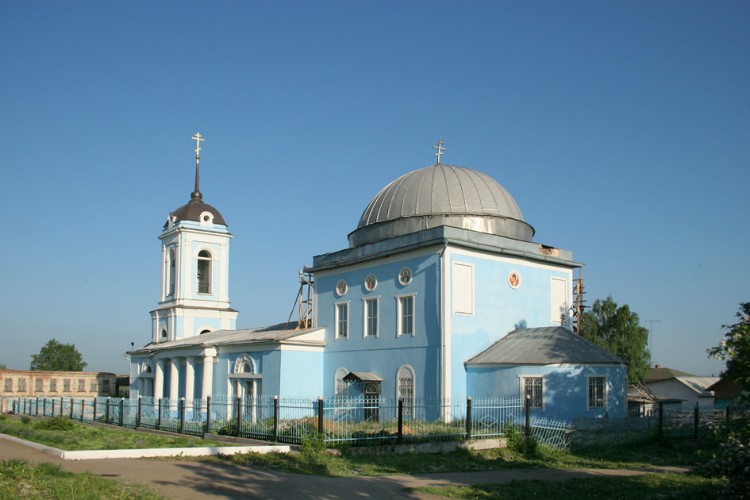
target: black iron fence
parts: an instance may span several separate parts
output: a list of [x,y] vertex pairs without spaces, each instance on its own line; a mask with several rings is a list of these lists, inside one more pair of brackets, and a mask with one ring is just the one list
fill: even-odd
[[543,442],[559,448],[566,447],[572,430],[566,422],[533,417],[520,398],[470,398],[460,403],[443,400],[360,398],[299,399],[272,397],[231,398],[219,396],[204,399],[155,399],[147,397],[132,399],[98,398],[94,399],[56,398],[6,398],[4,405],[17,414],[52,417],[61,416],[84,422],[98,422],[131,428],[147,428],[197,436],[211,433],[278,442],[299,444],[307,433],[316,432],[322,434],[327,444],[344,443],[398,443],[502,437],[508,424],[527,432]]

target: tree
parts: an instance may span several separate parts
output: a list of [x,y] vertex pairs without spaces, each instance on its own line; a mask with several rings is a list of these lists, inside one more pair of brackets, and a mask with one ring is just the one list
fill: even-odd
[[628,363],[628,383],[634,383],[644,379],[649,369],[648,330],[640,325],[638,314],[631,311],[627,305],[618,307],[610,295],[603,301],[596,299],[590,311],[584,312],[581,319],[581,335],[588,340],[621,358],[624,361]]
[[740,310],[736,313],[737,323],[730,325],[721,325],[726,331],[720,345],[707,350],[709,356],[726,361],[726,370],[724,374],[738,383],[746,394],[750,391],[750,302],[740,303]]
[[30,369],[35,370],[66,371],[82,371],[87,364],[83,360],[82,356],[77,350],[73,344],[63,344],[54,339],[50,339],[40,350],[39,354],[31,355],[32,359]]

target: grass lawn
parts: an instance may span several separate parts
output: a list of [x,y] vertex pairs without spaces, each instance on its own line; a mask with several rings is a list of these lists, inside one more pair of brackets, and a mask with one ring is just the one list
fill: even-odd
[[172,436],[112,427],[87,424],[82,424],[63,417],[32,419],[28,417],[8,416],[2,415],[0,419],[0,433],[6,434],[30,441],[69,451],[85,450],[127,449],[150,448],[196,447],[207,446],[227,446],[232,444],[205,440],[184,436]]
[[716,479],[709,479],[690,474],[675,474],[661,473],[634,477],[611,478],[573,479],[558,482],[538,481],[515,481],[503,484],[490,484],[467,486],[433,487],[416,488],[412,491],[450,498],[471,499],[503,499],[564,498],[568,500],[589,500],[595,498],[620,499],[703,499],[722,498],[719,493],[727,482]]
[[530,456],[515,452],[507,448],[479,451],[460,450],[449,454],[373,454],[350,456],[344,451],[339,457],[318,452],[310,452],[299,454],[269,454],[246,453],[221,458],[235,463],[261,468],[306,474],[333,476],[385,475],[390,474],[422,474],[446,472],[464,472],[533,467],[566,469],[587,468],[613,469],[618,468],[639,468],[664,465],[689,466],[707,461],[713,452],[714,444],[709,441],[677,440],[671,441],[649,440],[641,443],[603,449],[587,449],[571,453],[542,448],[534,455]]
[[29,464],[22,460],[0,461],[0,498],[41,499],[39,498],[70,499],[160,499],[159,495],[149,488],[142,485],[125,484],[112,479],[108,479],[86,473],[78,474],[63,471],[57,466],[49,463]]

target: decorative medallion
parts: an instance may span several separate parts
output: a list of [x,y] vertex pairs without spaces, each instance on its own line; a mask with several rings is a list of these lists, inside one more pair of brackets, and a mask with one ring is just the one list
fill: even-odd
[[337,282],[336,287],[336,292],[338,296],[342,296],[346,294],[348,288],[347,284],[345,280],[342,279]]
[[507,279],[508,283],[511,288],[516,289],[520,287],[521,283],[521,277],[519,273],[518,272],[514,270],[509,273]]
[[400,284],[405,286],[409,284],[411,282],[412,278],[412,273],[410,269],[408,268],[403,268],[399,273],[399,277],[398,277]]
[[364,286],[367,291],[371,291],[375,289],[377,285],[377,281],[376,277],[372,274],[369,274],[365,279]]

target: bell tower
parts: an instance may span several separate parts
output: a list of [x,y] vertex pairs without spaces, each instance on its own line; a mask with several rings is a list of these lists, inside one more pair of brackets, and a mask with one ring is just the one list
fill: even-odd
[[157,309],[151,312],[152,322],[152,342],[159,343],[182,339],[221,329],[235,329],[238,312],[231,309],[228,292],[229,268],[229,241],[232,237],[222,216],[215,208],[204,202],[200,187],[200,144],[204,139],[199,132],[191,139],[196,142],[195,157],[195,185],[189,202],[170,213],[159,237],[161,241],[161,291]]

